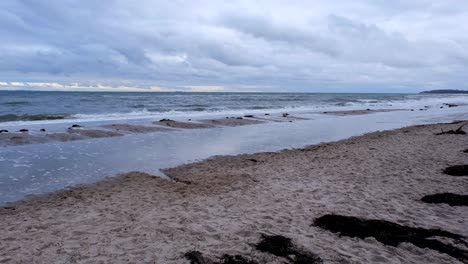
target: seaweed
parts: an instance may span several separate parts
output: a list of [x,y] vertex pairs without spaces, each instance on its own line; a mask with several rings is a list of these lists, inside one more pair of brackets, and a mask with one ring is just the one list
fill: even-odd
[[462,240],[463,236],[442,230],[436,229],[429,229],[409,227],[383,220],[368,219],[364,219],[356,217],[330,214],[318,218],[314,221],[314,225],[332,232],[341,234],[339,236],[357,237],[363,239],[368,237],[372,237],[383,244],[395,247],[404,242],[411,243],[416,246],[422,248],[429,248],[436,251],[447,254],[461,261],[468,262],[468,251],[456,247],[452,245],[448,245],[432,238],[441,237],[454,239],[456,242],[464,244],[466,247],[466,242]]

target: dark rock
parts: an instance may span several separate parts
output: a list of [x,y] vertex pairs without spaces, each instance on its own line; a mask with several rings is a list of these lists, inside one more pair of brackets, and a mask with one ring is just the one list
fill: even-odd
[[19,132],[28,132],[30,130],[26,129],[20,129]]
[[329,112],[323,112],[323,114],[327,114]]
[[79,128],[83,126],[76,124],[74,124],[70,127],[73,128]]
[[46,132],[46,129],[43,128],[39,130],[42,132]]
[[0,130],[0,133],[8,133],[10,131],[6,130]]
[[441,106],[440,106],[441,109],[445,107]]
[[366,109],[366,111],[371,111],[371,109]]
[[249,118],[253,118],[255,116],[251,115],[244,115],[244,117]]
[[161,122],[169,122],[174,120],[168,119],[162,119],[158,121]]
[[263,115],[268,116],[271,114],[266,113]]
[[191,121],[193,119],[188,119],[188,121]]
[[461,195],[450,193],[438,193],[440,194],[427,195],[425,196],[420,200],[426,203],[434,203],[436,204],[443,203],[447,204],[451,206],[468,206],[468,195]]
[[241,117],[236,117],[236,119],[244,119]]
[[468,149],[464,149],[466,150],[463,150],[463,153],[468,153]]
[[449,107],[449,108],[454,107],[458,107],[458,105],[456,104],[445,103],[443,104]]
[[412,111],[414,111],[414,109],[409,110]]
[[436,229],[415,228],[401,225],[383,220],[368,220],[355,217],[330,214],[318,218],[314,221],[314,225],[324,229],[335,233],[339,233],[340,236],[357,237],[362,239],[372,237],[383,244],[395,247],[404,242],[409,243],[421,248],[429,248],[449,255],[463,262],[468,261],[468,252],[452,245],[443,243],[437,240],[430,238],[437,237],[441,237],[450,238],[461,244],[468,245],[463,239],[463,236],[442,230]]
[[247,159],[250,161],[254,162],[258,162],[258,160],[251,158],[253,159]]
[[289,122],[294,122],[291,120],[289,120]]
[[310,263],[308,264],[319,263],[323,263],[323,261],[316,255],[299,249],[292,243],[291,239],[280,235],[274,235],[270,236],[266,235],[262,235],[261,240],[256,246],[256,249],[262,252],[273,254],[273,255],[285,258],[291,263],[299,264],[303,264]]
[[283,112],[282,117],[286,117],[290,115],[288,113],[284,113]]
[[444,169],[443,172],[444,173],[453,176],[468,176],[468,165],[457,165],[453,166],[450,166]]

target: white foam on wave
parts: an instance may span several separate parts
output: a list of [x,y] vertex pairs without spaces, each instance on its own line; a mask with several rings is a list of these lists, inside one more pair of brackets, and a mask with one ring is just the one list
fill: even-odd
[[321,102],[315,105],[303,106],[289,106],[281,108],[263,109],[208,109],[204,111],[185,111],[175,110],[163,112],[154,112],[143,109],[137,111],[127,112],[120,112],[100,114],[75,114],[66,119],[29,121],[13,121],[0,123],[3,127],[12,126],[39,125],[44,124],[63,124],[81,122],[115,121],[120,120],[152,119],[167,118],[198,118],[214,116],[232,116],[248,114],[260,114],[269,113],[271,114],[289,112],[287,113],[307,113],[325,111],[335,111],[356,110],[369,108],[378,109],[399,109],[440,108],[447,104],[468,105],[468,95],[453,94],[435,95],[415,95],[407,95],[405,99],[390,99],[386,100],[380,99],[355,99],[351,101],[339,103],[335,102],[331,103]]

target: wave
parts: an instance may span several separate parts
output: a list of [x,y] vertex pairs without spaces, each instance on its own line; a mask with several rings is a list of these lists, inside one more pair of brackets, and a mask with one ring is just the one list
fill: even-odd
[[4,105],[11,106],[24,105],[28,105],[31,103],[27,101],[12,101],[10,102],[6,102],[2,104]]

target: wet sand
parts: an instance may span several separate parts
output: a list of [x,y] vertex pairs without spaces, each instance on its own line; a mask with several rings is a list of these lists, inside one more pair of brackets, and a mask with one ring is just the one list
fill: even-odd
[[321,112],[324,114],[340,116],[358,115],[362,115],[376,113],[381,112],[400,111],[405,109],[366,109],[364,110],[357,110],[337,111],[333,111]]
[[214,127],[214,126],[207,124],[195,122],[184,122],[167,119],[164,119],[156,122],[152,122],[154,123],[152,124],[165,126],[173,128],[190,129],[197,129],[210,128]]
[[112,129],[118,131],[128,132],[133,133],[141,133],[162,132],[173,131],[175,130],[160,127],[148,126],[139,125],[121,124],[109,124],[111,125],[106,125],[102,126],[103,128]]
[[262,121],[240,117],[225,117],[227,118],[214,119],[200,120],[200,122],[216,126],[236,126],[249,125],[265,123]]
[[[138,172],[133,172],[111,178],[93,185],[86,185],[32,198],[0,209],[0,263],[94,263],[98,262],[127,263],[190,263],[184,256],[188,251],[197,251],[207,258],[215,260],[226,254],[239,255],[258,263],[291,263],[286,258],[260,251],[255,247],[262,235],[281,235],[288,238],[298,247],[318,256],[326,263],[463,263],[455,258],[431,249],[418,247],[411,243],[403,243],[396,246],[385,245],[373,238],[361,239],[338,235],[314,225],[314,220],[326,214],[338,214],[369,219],[381,219],[409,227],[436,228],[468,237],[468,212],[465,207],[426,203],[420,200],[427,195],[448,192],[463,195],[468,194],[468,177],[447,175],[442,172],[445,167],[467,164],[468,135],[436,134],[442,130],[457,129],[461,124],[438,124],[410,127],[384,132],[377,132],[332,143],[321,144],[299,149],[244,155],[215,157],[208,160],[164,170],[175,181],[169,181]],[[466,246],[452,241],[454,245],[466,250]]]

